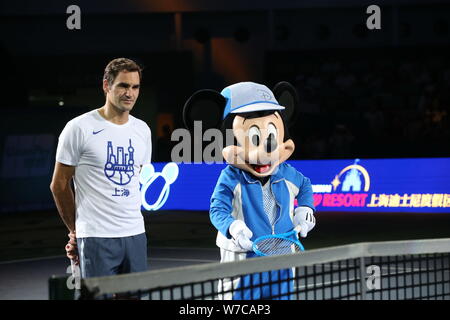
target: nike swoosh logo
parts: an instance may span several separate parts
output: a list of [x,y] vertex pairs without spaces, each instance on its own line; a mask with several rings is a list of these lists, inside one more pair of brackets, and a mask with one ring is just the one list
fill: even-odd
[[103,131],[104,130],[106,129],[103,129],[98,131],[93,131],[94,136],[95,135]]

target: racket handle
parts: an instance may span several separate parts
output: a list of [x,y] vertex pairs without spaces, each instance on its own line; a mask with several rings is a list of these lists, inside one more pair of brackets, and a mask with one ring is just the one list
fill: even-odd
[[297,225],[294,229],[298,235],[299,232],[300,234],[301,229],[300,225]]
[[71,265],[71,271],[73,276],[75,277],[76,275],[76,267],[75,263],[73,259],[70,259]]

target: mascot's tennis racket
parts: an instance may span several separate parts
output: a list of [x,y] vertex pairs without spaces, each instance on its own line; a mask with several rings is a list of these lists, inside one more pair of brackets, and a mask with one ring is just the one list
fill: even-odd
[[304,247],[300,242],[298,238],[298,234],[301,228],[297,227],[295,229],[289,232],[281,234],[270,235],[262,236],[256,239],[253,243],[253,251],[259,256],[266,256],[281,255],[290,254],[302,251],[304,251]]

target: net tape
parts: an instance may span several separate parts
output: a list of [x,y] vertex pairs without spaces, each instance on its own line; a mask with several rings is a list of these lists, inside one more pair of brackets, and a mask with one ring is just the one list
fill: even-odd
[[[322,277],[321,288],[336,287],[330,292],[333,299],[335,290],[341,291],[340,282],[345,281],[340,278],[344,274],[347,285],[348,297],[354,296],[363,299],[368,296],[362,281],[367,281],[362,274],[366,267],[374,261],[388,270],[384,279],[395,282],[392,286],[398,291],[417,285],[422,293],[422,283],[429,286],[425,289],[430,290],[430,285],[440,285],[440,297],[446,297],[450,281],[449,270],[449,255],[444,255],[437,260],[428,254],[450,253],[450,239],[434,239],[432,240],[421,240],[363,243],[313,250],[309,250],[283,256],[262,257],[227,263],[212,263],[116,276],[82,279],[83,297],[93,298],[120,292],[134,292],[138,290],[148,292],[165,288],[183,287],[183,285],[198,284],[204,292],[203,284],[216,288],[218,279],[227,279],[236,280],[243,275],[263,273],[270,270],[295,269],[297,274],[303,273],[306,282],[302,284],[296,284],[297,293],[303,289],[302,295],[312,293],[305,298],[317,299],[325,298],[325,291],[321,296],[316,281],[318,277]],[[417,261],[422,272],[421,265],[434,264],[435,273],[431,274],[432,279],[422,280],[430,275],[419,273],[419,284],[408,284],[405,277],[407,273],[391,272],[390,265],[394,265],[397,271],[399,266],[411,265],[413,269]],[[193,294],[182,295],[177,298],[196,298]],[[392,291],[392,296],[399,298],[407,298],[406,292],[402,297]],[[171,299],[175,297],[159,295],[156,299]],[[334,265],[339,266],[337,273],[333,272]],[[217,294],[212,288],[210,298]],[[350,290],[348,284],[354,284],[354,290]],[[340,292],[335,297],[347,297]],[[298,282],[299,278],[295,278],[289,279]],[[229,293],[237,289],[232,287]],[[198,298],[206,298],[203,294]],[[435,277],[438,271],[439,279]],[[433,296],[428,292],[428,298]],[[372,291],[372,298],[376,298]],[[419,297],[426,297],[420,293]],[[391,297],[390,290],[387,295]]]

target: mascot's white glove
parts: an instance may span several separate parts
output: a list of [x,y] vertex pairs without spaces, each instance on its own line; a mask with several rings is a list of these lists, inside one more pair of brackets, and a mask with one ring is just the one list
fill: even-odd
[[252,251],[253,242],[250,239],[253,235],[252,231],[248,228],[244,222],[240,220],[235,220],[230,226],[229,228],[229,232],[231,235],[233,239],[235,244],[243,250],[246,251]]
[[309,231],[311,231],[314,227],[316,223],[315,217],[314,217],[312,208],[307,207],[299,207],[295,209],[294,213],[293,224],[294,222],[294,227],[300,227],[300,236],[304,238],[306,238]]

